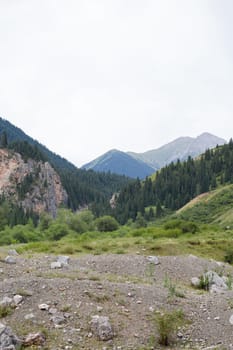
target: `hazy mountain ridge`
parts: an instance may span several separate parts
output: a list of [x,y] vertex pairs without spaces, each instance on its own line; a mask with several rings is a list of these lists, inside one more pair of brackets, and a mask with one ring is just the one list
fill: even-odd
[[207,133],[203,133],[195,138],[189,137],[180,137],[169,143],[164,145],[157,149],[146,151],[148,152],[140,153],[128,152],[131,156],[141,160],[149,164],[157,170],[170,163],[175,162],[179,159],[182,161],[187,159],[188,156],[195,157],[202,153],[208,148],[210,149],[222,144],[226,143],[226,140],[206,132]]
[[154,172],[154,168],[145,163],[141,160],[135,159],[126,153],[115,149],[111,150],[97,158],[91,162],[83,166],[84,169],[91,169],[95,171],[99,171],[115,173],[126,176],[134,178],[138,177],[138,178],[142,179],[149,175],[150,175]]
[[124,152],[117,150],[110,150],[92,161],[82,166],[83,169],[91,169],[95,171],[99,171],[115,173],[125,175],[134,178],[138,178],[142,179],[174,161],[175,162],[179,159],[182,161],[186,160],[188,156],[195,157],[203,153],[206,149],[210,149],[227,142],[223,139],[209,133],[203,133],[195,138],[191,137],[180,137],[164,145],[157,149],[147,151],[143,153],[128,152]]

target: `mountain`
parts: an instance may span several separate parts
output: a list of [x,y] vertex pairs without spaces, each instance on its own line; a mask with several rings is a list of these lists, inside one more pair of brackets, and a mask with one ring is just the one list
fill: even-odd
[[111,150],[97,158],[89,163],[83,166],[82,168],[87,169],[91,169],[95,171],[105,172],[109,172],[127,176],[133,178],[138,178],[142,179],[151,174],[154,173],[154,168],[153,168],[142,161],[135,159],[126,153],[118,150]]
[[209,133],[204,133],[195,138],[189,137],[182,137],[178,138],[171,142],[157,149],[152,150],[142,153],[127,152],[128,154],[138,160],[140,160],[146,163],[152,167],[157,170],[172,162],[176,162],[178,158],[182,161],[187,159],[189,155],[194,158],[202,153],[207,149],[210,149],[222,144],[226,143],[226,140],[213,135]]
[[227,142],[223,139],[208,133],[204,133],[195,138],[189,137],[181,137],[159,148],[142,153],[128,152],[123,152],[116,150],[111,150],[102,155],[90,162],[82,166],[82,169],[91,169],[95,171],[109,172],[128,176],[132,178],[138,178],[142,179],[172,162],[176,162],[179,158],[182,161],[187,159],[188,156],[195,157],[203,153],[206,149],[210,149]]
[[0,117],[0,134],[1,138],[5,133],[7,137],[8,148],[14,143],[14,150],[20,154],[28,151],[28,144],[34,147],[29,152],[30,154],[35,153],[41,158],[43,154],[43,161],[48,161],[58,174],[59,175],[63,186],[67,193],[68,197],[67,204],[73,211],[87,205],[93,205],[93,211],[98,215],[107,207],[110,199],[114,193],[119,191],[123,187],[132,180],[126,177],[114,174],[96,173],[91,170],[78,169],[78,168],[67,160],[56,154],[43,145],[26,134],[19,128],[15,126],[8,121]]
[[[164,209],[171,211],[178,210],[195,197],[225,185],[233,184],[233,140],[231,139],[229,143],[212,149],[208,149],[201,155],[195,159],[189,157],[186,161],[173,163],[173,162],[162,168],[156,173],[154,177],[150,177],[142,182],[138,180],[130,184],[120,192],[115,205],[116,212],[116,216],[119,222],[124,223],[130,218],[135,220],[139,211],[144,216],[146,207],[156,207],[156,212],[157,216],[161,214]],[[223,203],[228,203],[228,197],[222,197]],[[205,214],[204,208],[203,211],[204,215],[208,215],[208,209]],[[219,201],[218,205],[222,205]]]

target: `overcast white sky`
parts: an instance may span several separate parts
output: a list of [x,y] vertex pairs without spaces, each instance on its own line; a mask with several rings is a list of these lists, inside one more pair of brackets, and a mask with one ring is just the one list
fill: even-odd
[[0,116],[8,120],[45,145],[50,149],[79,166],[114,148],[124,151],[141,152],[156,148],[180,136],[196,136],[206,131],[229,140],[233,135],[233,20],[233,0],[0,0]]

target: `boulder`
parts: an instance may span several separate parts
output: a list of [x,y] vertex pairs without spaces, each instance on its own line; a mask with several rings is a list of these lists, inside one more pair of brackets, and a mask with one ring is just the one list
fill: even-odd
[[8,350],[6,349],[13,350],[18,350],[21,348],[22,342],[19,338],[15,335],[10,327],[3,325],[5,324],[0,323],[0,350]]
[[58,269],[62,268],[62,264],[60,262],[56,261],[57,262],[52,262],[51,265],[51,269]]
[[15,249],[12,249],[8,251],[8,255],[12,256],[16,256],[19,255]]
[[3,306],[12,306],[13,302],[13,299],[6,296],[0,301],[0,305]]
[[214,285],[219,288],[226,290],[228,289],[228,288],[223,278],[219,276],[216,272],[212,271],[207,271],[209,272],[204,273],[204,277],[207,278],[208,278],[210,286],[213,285]]
[[107,341],[112,339],[114,335],[113,330],[108,317],[106,316],[93,315],[90,323],[91,325],[91,330],[96,337],[100,339],[100,340]]
[[45,342],[46,339],[44,334],[40,332],[36,333],[31,333],[27,335],[23,342],[23,345],[26,346],[34,346],[32,345],[42,346]]
[[70,260],[69,256],[58,256],[57,258],[57,262],[61,263],[62,266],[67,266],[69,264]]
[[195,277],[191,278],[191,285],[195,287],[198,287],[200,284],[200,279],[198,277]]
[[50,319],[54,324],[55,325],[62,325],[66,321],[64,316],[62,315],[64,314],[58,313],[56,314],[54,314]]
[[14,295],[13,300],[14,303],[17,307],[23,300],[23,296],[19,295]]
[[16,258],[13,256],[8,255],[5,259],[5,261],[4,259],[5,263],[10,264],[16,264]]
[[154,256],[148,256],[147,259],[149,262],[154,264],[157,265],[160,263],[158,257]]

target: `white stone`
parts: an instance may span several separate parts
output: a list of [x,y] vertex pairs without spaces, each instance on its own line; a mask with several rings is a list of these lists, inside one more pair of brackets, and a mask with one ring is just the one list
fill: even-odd
[[230,317],[229,322],[232,326],[233,324],[233,313]]
[[200,284],[200,279],[198,277],[195,277],[191,278],[191,285],[195,287],[198,287]]
[[15,249],[12,249],[8,251],[8,255],[15,256],[19,255]]
[[9,264],[16,264],[16,258],[14,256],[10,256],[8,255],[5,259],[4,261]]
[[22,301],[23,300],[23,296],[19,295],[14,295],[13,300],[15,305],[19,305]]
[[51,269],[58,269],[62,268],[62,266],[61,262],[57,262],[59,261],[55,262],[52,262],[51,265]]
[[148,256],[147,259],[149,262],[154,264],[157,265],[160,263],[158,257],[154,256]]
[[29,313],[31,314],[28,314],[24,316],[25,320],[31,320],[35,318],[35,315],[33,313]]
[[13,299],[6,296],[0,301],[0,305],[3,306],[9,306],[13,303]]
[[57,262],[61,263],[62,266],[64,266],[68,265],[70,260],[69,256],[58,256],[57,261]]
[[49,310],[49,305],[45,303],[38,305],[38,308],[41,310],[47,310],[45,311]]

